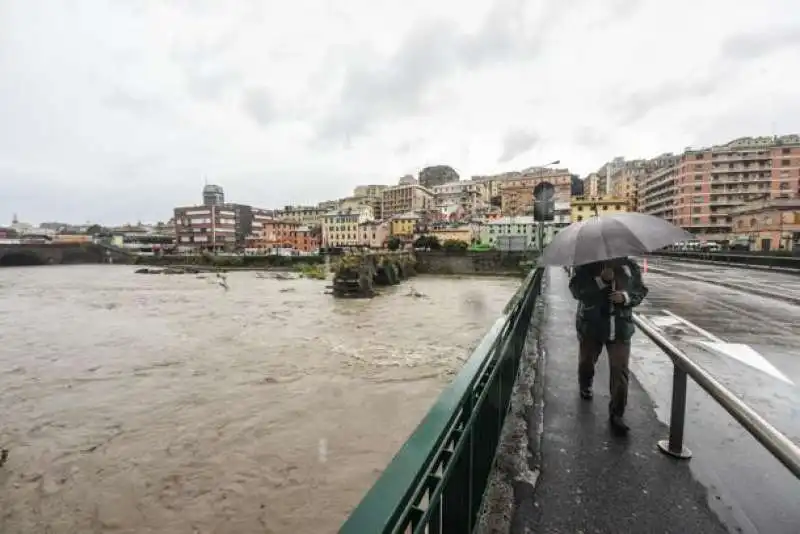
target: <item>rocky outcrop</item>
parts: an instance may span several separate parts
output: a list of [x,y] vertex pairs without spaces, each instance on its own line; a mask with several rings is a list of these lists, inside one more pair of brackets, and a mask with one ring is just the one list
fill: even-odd
[[458,181],[460,178],[459,174],[451,167],[447,165],[437,165],[423,168],[419,174],[419,179],[420,185],[429,188],[447,183]]

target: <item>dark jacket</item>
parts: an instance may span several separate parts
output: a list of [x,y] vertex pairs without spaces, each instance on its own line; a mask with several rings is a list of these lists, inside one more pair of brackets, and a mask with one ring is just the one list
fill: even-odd
[[[643,284],[640,267],[630,259],[624,258],[602,263],[587,264],[576,268],[569,284],[572,294],[579,302],[576,318],[576,327],[580,338],[588,338],[602,341],[629,341],[635,332],[632,316],[632,309],[640,304],[648,293],[648,288]],[[600,275],[605,266],[612,267],[615,275],[614,282],[616,290],[624,292],[626,296],[626,303],[612,305],[610,301],[613,285],[602,282]]]

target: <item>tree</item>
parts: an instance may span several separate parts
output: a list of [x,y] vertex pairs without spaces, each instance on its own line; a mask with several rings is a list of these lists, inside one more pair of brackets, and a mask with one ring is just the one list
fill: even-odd
[[416,239],[414,243],[414,247],[427,250],[437,250],[441,248],[441,245],[437,236],[423,235]]
[[387,244],[387,248],[391,251],[395,251],[399,249],[402,245],[402,241],[397,237],[392,237],[388,240]]
[[86,234],[89,235],[94,235],[103,233],[105,230],[103,227],[97,224],[93,224],[86,229]]
[[446,251],[451,252],[455,252],[466,251],[469,245],[464,241],[448,239],[442,244],[442,248]]

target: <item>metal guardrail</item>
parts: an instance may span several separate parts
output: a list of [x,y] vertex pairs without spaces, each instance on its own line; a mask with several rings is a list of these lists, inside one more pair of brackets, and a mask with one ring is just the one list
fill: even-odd
[[674,364],[669,438],[658,442],[658,447],[663,453],[679,459],[687,459],[691,457],[691,451],[683,444],[685,421],[687,382],[688,375],[735,419],[778,460],[800,479],[800,448],[796,445],[718,381],[704,369],[694,362],[642,317],[635,315],[634,322],[650,339],[670,357]]
[[751,266],[757,266],[773,268],[779,268],[800,269],[800,256],[786,255],[763,255],[748,253],[724,252],[690,252],[668,251],[657,251],[649,254],[652,256],[657,256],[669,258],[682,258],[690,260],[699,260]]
[[475,528],[508,409],[526,337],[541,288],[543,269],[535,269],[530,272],[500,318],[496,321],[459,372],[340,529],[340,534],[450,533],[467,534]]

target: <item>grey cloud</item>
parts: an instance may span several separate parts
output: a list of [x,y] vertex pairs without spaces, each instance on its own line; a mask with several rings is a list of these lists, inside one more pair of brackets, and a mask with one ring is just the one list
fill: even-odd
[[715,74],[694,80],[684,81],[671,81],[649,89],[638,91],[628,95],[624,95],[613,104],[612,109],[618,119],[616,123],[620,125],[629,125],[642,119],[655,109],[667,107],[672,105],[679,101],[709,96],[725,82],[724,78],[720,75]]
[[506,163],[512,160],[518,156],[528,151],[539,141],[539,137],[534,133],[528,132],[521,130],[515,130],[507,133],[503,141],[503,150],[501,155],[498,160],[498,163]]
[[586,148],[594,148],[605,145],[608,137],[595,128],[588,126],[583,127],[579,128],[574,137],[576,144]]
[[237,38],[235,33],[226,33],[215,39],[208,39],[195,41],[190,44],[177,45],[173,51],[172,56],[175,62],[182,67],[186,81],[187,89],[192,96],[201,99],[218,99],[223,96],[226,91],[238,85],[242,79],[241,74],[225,66],[225,54],[235,45]]
[[501,59],[513,57],[528,59],[535,57],[544,35],[564,9],[552,7],[554,3],[545,4],[545,12],[532,24],[525,23],[524,4],[521,0],[499,1],[479,30],[473,34],[459,33],[453,26],[441,21],[433,21],[419,27],[411,33],[393,56],[387,59],[361,56],[360,61],[350,64],[345,74],[338,102],[323,119],[318,130],[318,136],[322,139],[338,138],[345,134],[358,135],[368,131],[372,125],[393,116],[418,112],[422,109],[425,95],[439,81],[460,70],[475,69]]
[[689,118],[683,124],[683,129],[693,132],[693,138],[687,141],[687,145],[696,146],[703,146],[728,141],[739,137],[765,135],[779,135],[795,133],[800,122],[800,103],[790,91],[782,95],[773,95],[769,107],[740,105],[732,107],[717,115]]
[[275,116],[275,110],[271,99],[266,89],[262,88],[255,88],[244,91],[242,105],[245,112],[262,127],[266,127],[271,123]]
[[728,38],[723,44],[721,50],[722,57],[727,59],[740,60],[754,59],[788,47],[800,46],[800,27],[795,26],[775,29],[766,29],[756,32],[747,32]]

